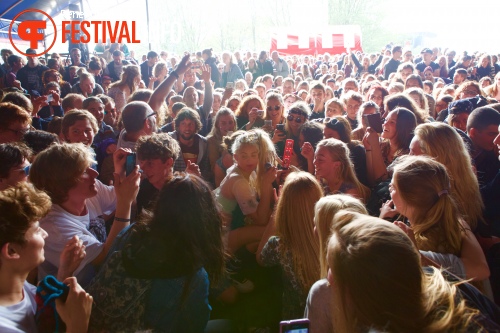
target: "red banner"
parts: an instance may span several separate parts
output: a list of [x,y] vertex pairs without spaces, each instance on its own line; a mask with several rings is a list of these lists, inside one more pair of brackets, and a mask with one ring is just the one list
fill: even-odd
[[[293,34],[279,35],[276,33],[271,36],[271,46],[270,51],[277,51],[283,55],[312,55],[323,54],[327,52],[333,55],[338,54],[347,53],[347,46],[353,51],[363,51],[361,43],[361,36],[358,34],[351,34],[347,36],[344,34],[313,34],[303,35]],[[306,42],[308,38],[308,44]]]

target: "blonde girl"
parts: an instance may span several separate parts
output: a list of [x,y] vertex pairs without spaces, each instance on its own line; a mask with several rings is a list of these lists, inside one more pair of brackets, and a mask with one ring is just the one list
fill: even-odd
[[[398,212],[408,218],[410,228],[401,222],[397,224],[414,238],[418,250],[429,251],[441,254],[450,254],[463,259],[448,269],[457,274],[479,281],[489,278],[489,270],[483,253],[475,237],[459,212],[450,184],[450,180],[444,165],[428,157],[420,156],[406,156],[398,160],[394,168],[394,175],[389,188],[392,202],[388,202],[384,205],[393,205]],[[431,256],[436,262],[441,260],[439,256]],[[445,266],[449,263],[439,262]]]
[[341,210],[345,210],[367,215],[369,214],[362,202],[348,195],[335,194],[323,197],[315,204],[315,215],[314,219],[315,227],[315,232],[319,239],[319,244],[320,256],[319,254],[321,279],[316,282],[311,288],[308,295],[304,316],[310,320],[309,333],[333,333],[332,318],[332,288],[327,279],[328,268],[327,257],[328,244],[334,224],[334,215]]
[[482,220],[484,205],[479,190],[478,182],[473,170],[470,157],[463,141],[455,130],[447,124],[437,122],[418,125],[415,130],[415,135],[410,144],[410,155],[425,155],[433,158],[445,166],[450,177],[451,193],[455,198],[461,215],[473,231]]
[[[332,319],[333,330],[338,333],[365,332],[369,329],[380,332],[481,332],[482,326],[476,321],[479,310],[470,307],[461,296],[461,289],[472,290],[469,285],[461,286],[448,282],[437,268],[421,268],[420,255],[409,238],[395,225],[376,218],[351,212],[341,211],[335,217],[334,228],[329,242],[327,259],[330,269],[328,276],[332,289]],[[481,302],[490,302],[478,292],[474,293]]]
[[317,146],[315,151],[313,164],[314,164],[316,177],[323,180],[325,194],[349,194],[361,200],[366,202],[370,193],[369,189],[360,182],[356,176],[353,165],[350,159],[350,151],[347,144],[339,140],[331,138],[320,141]]
[[314,233],[314,205],[322,196],[322,189],[317,180],[310,174],[306,172],[291,172],[286,179],[277,203],[275,217],[269,224],[259,245],[257,253],[257,262],[264,266],[281,266],[283,270],[282,276],[284,285],[283,290],[283,319],[302,318],[307,293],[312,285],[320,278],[319,251],[319,242]]

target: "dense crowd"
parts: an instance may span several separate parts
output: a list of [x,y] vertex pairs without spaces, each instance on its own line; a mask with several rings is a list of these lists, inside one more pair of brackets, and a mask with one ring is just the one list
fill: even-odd
[[500,68],[497,55],[424,48],[419,55],[394,44],[375,54],[347,51],[339,55],[281,55],[277,52],[214,52],[210,49],[180,56],[151,51],[140,60],[124,44],[98,45],[90,57],[73,48],[65,61],[55,52],[48,60],[35,57],[36,51],[28,48],[26,58],[1,49],[0,89],[0,332],[35,332],[56,331],[81,332],[155,331],[162,332],[276,332],[281,321],[308,318],[309,332],[500,332],[500,300]]

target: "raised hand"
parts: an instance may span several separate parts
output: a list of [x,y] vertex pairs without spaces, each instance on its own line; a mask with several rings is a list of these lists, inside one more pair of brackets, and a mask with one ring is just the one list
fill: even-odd
[[192,162],[188,160],[188,163],[186,168],[185,171],[186,172],[190,174],[197,175],[195,176],[201,177],[201,173],[199,167],[196,163],[192,163]]
[[400,214],[399,213],[395,207],[393,202],[392,200],[388,200],[382,205],[379,217],[383,219],[384,218],[392,218],[398,214]]
[[183,75],[191,66],[190,55],[189,53],[185,53],[185,54],[179,63],[175,71],[176,71],[178,75]]
[[60,261],[57,279],[61,281],[73,275],[74,271],[78,268],[80,264],[85,257],[86,256],[85,247],[82,240],[81,241],[77,235],[75,235],[68,241],[63,250],[60,256]]
[[301,155],[308,160],[313,160],[314,158],[314,149],[310,143],[305,141],[301,149]]
[[210,66],[205,64],[200,67],[202,72],[201,74],[201,78],[206,84],[210,83],[211,75],[211,68]]

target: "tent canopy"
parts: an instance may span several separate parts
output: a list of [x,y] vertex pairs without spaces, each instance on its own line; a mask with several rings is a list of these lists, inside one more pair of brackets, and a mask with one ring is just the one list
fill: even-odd
[[[0,3],[0,18],[10,21],[19,13],[27,9],[39,9],[45,12],[49,15],[53,17],[72,4],[79,4],[81,0],[2,0]],[[28,20],[45,20],[47,19],[43,14],[33,12],[23,15],[21,21]]]
[[[79,4],[81,0],[0,0],[0,42],[9,43],[9,27],[13,19],[21,12],[28,9],[38,9],[43,11],[52,17],[57,15],[69,6],[75,4]],[[29,41],[24,41],[19,38],[17,34],[17,27],[20,22],[27,20],[41,20],[45,21],[49,19],[43,14],[36,12],[30,12],[20,16],[13,25],[12,38],[19,44],[28,45]]]

